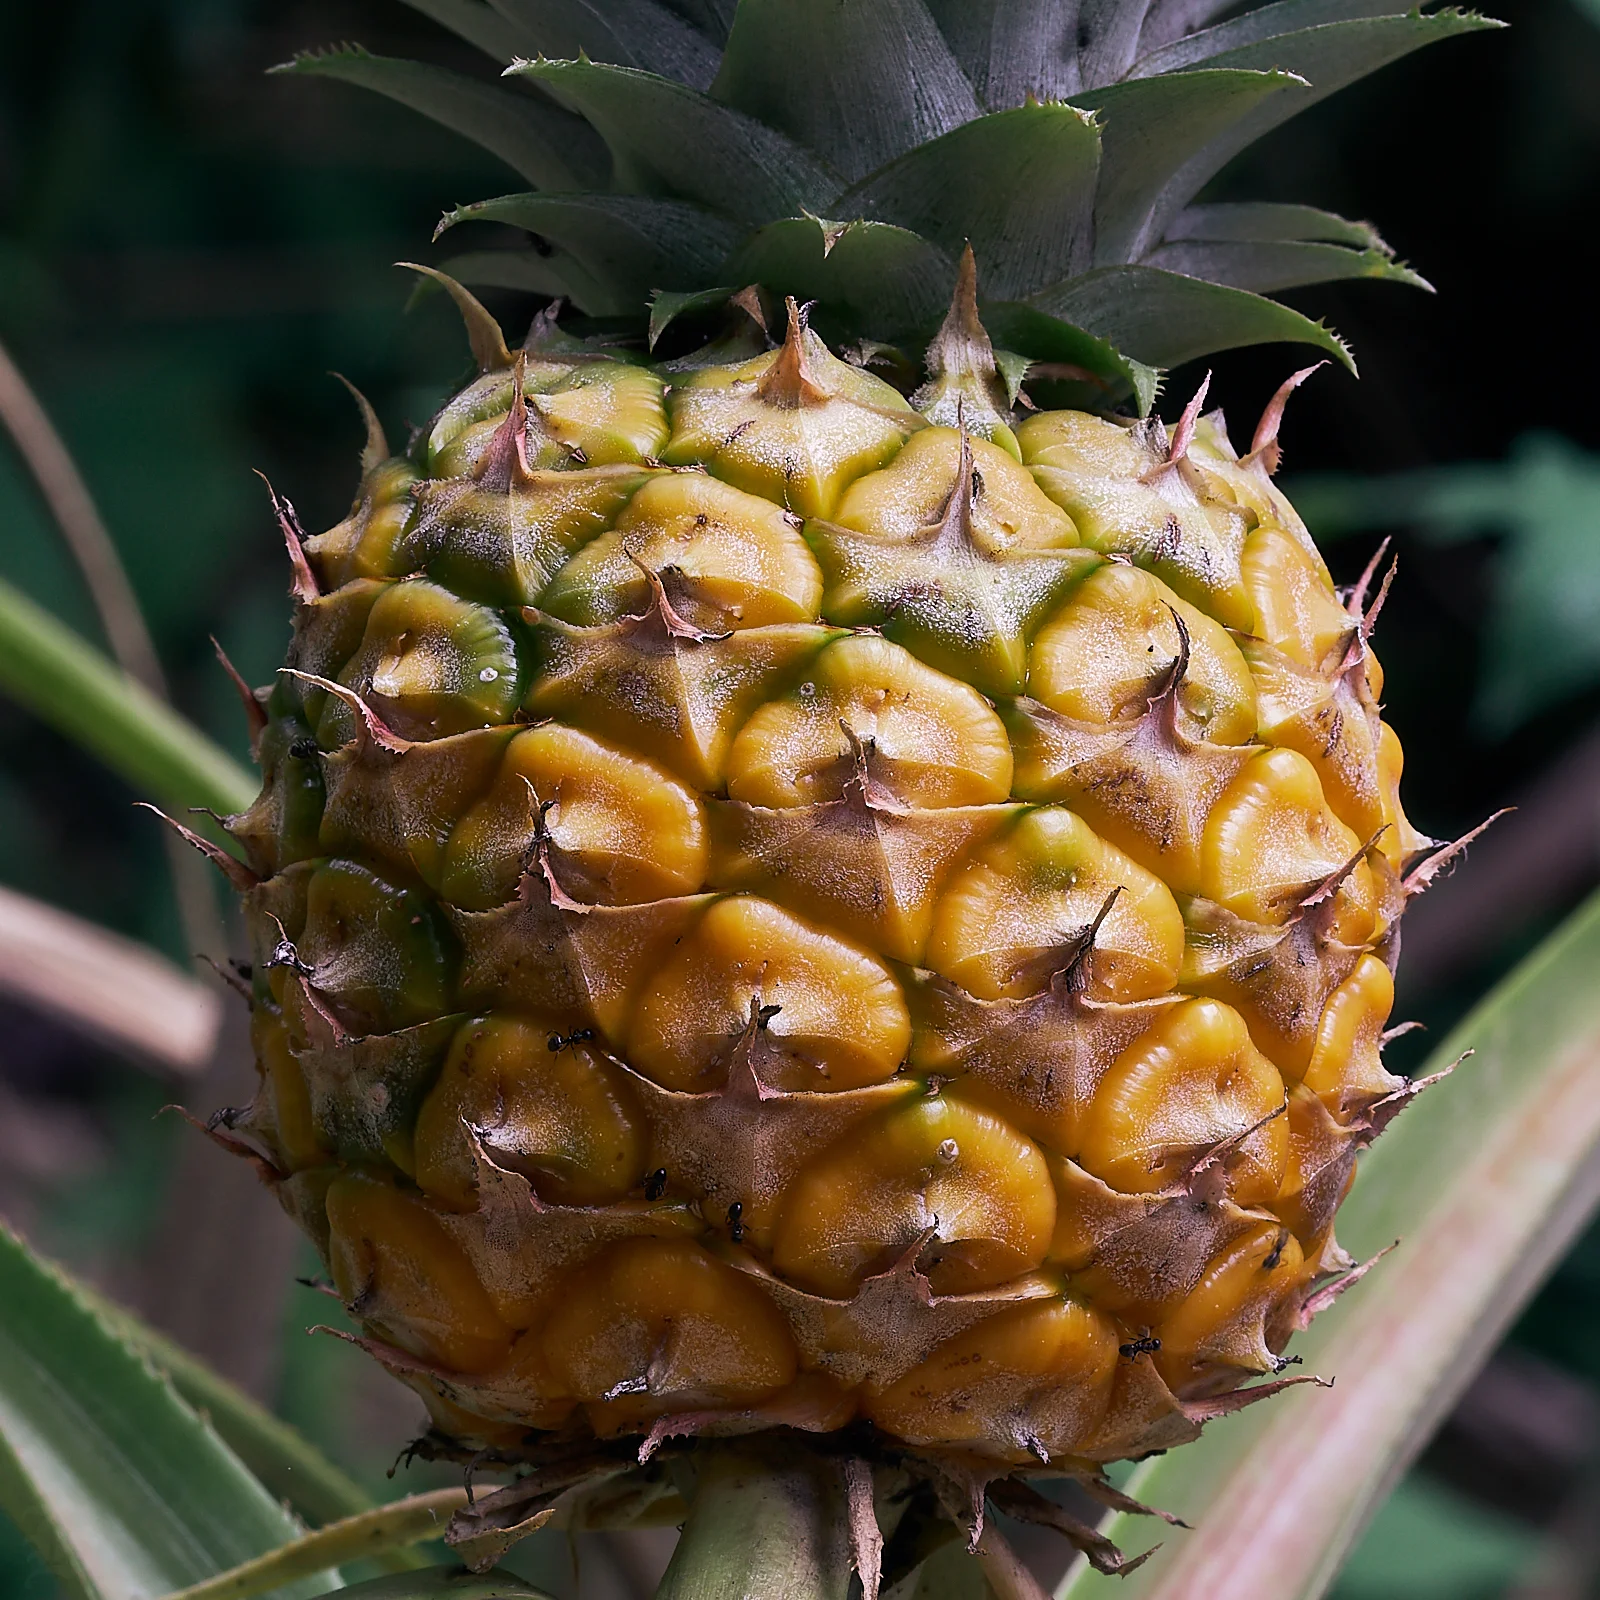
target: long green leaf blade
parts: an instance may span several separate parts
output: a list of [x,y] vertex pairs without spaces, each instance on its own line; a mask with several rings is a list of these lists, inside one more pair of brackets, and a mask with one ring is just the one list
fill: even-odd
[[579,190],[602,186],[606,173],[605,154],[594,134],[578,118],[532,96],[423,63],[376,56],[354,45],[303,54],[273,71],[335,78],[392,98],[487,149],[533,185],[548,189]]
[[1026,6],[999,0],[926,0],[929,8],[965,73],[985,105],[996,110],[1021,104],[1029,93],[1040,99],[1059,99],[1079,88],[1076,54],[1070,43],[1077,25],[1078,0],[1037,0]]
[[[547,1593],[510,1574],[494,1571],[477,1575],[457,1567],[435,1567],[402,1576],[387,1576],[348,1586],[335,1591],[339,1600],[552,1600]],[[320,1600],[333,1600],[330,1594]]]
[[[1197,68],[1281,71],[1297,74],[1310,86],[1303,94],[1268,99],[1209,142],[1182,167],[1182,183],[1170,186],[1165,199],[1166,215],[1195,196],[1203,185],[1237,154],[1292,117],[1352,83],[1418,49],[1462,33],[1501,26],[1491,19],[1453,9],[1424,14],[1419,8],[1404,15],[1363,16],[1307,27],[1221,50],[1185,64],[1186,72]],[[1140,62],[1134,71],[1144,81],[1160,70],[1161,52]]]
[[244,1600],[276,1590],[292,1580],[315,1575],[331,1565],[380,1556],[443,1536],[451,1516],[468,1504],[466,1489],[457,1487],[429,1491],[377,1506],[313,1531],[169,1596],[167,1600]]
[[1358,250],[1320,241],[1216,241],[1180,240],[1163,244],[1145,256],[1146,265],[1265,295],[1317,283],[1361,278],[1386,280],[1428,290],[1428,281],[1381,249]]
[[859,331],[892,336],[909,335],[936,323],[948,300],[955,273],[954,260],[915,232],[883,223],[858,221],[839,229],[812,216],[775,221],[749,237],[718,275],[722,282],[758,282],[778,293],[818,302]]
[[495,0],[495,7],[535,42],[518,54],[566,59],[585,55],[592,60],[654,71],[701,91],[709,88],[718,68],[718,52],[711,42],[690,24],[654,0]]
[[0,581],[0,689],[103,761],[136,791],[175,811],[201,805],[227,814],[247,808],[259,786],[254,778],[194,726],[115,667],[84,640],[14,588]]
[[741,0],[712,93],[719,99],[785,133],[822,156],[851,182],[981,114],[974,92],[921,0]]
[[[778,132],[683,85],[649,73],[585,60],[520,62],[510,71],[544,85],[554,98],[585,118],[604,140],[612,155],[614,189],[686,199],[755,224],[802,210],[821,211],[842,185],[818,160]],[[598,185],[583,183],[566,186],[587,190]]]
[[132,1314],[79,1283],[75,1291],[116,1334],[168,1380],[185,1402],[207,1417],[215,1431],[276,1499],[287,1503],[304,1521],[316,1525],[337,1521],[372,1509],[373,1498],[293,1427],[274,1416],[235,1385]]
[[531,38],[481,0],[403,0],[410,6],[469,42],[503,66],[522,55],[534,53],[538,47]]
[[[582,278],[574,263],[556,263],[553,257],[542,256],[532,249],[516,248],[465,252],[436,263],[439,270],[468,287],[501,288],[552,297],[569,297],[585,311],[590,298],[603,298],[606,291]],[[413,293],[416,298],[443,291],[424,278]]]
[[[29,1253],[16,1237],[0,1227],[0,1507],[16,1521],[76,1600],[147,1600],[207,1577],[297,1536],[301,1529],[200,1417],[54,1271]],[[304,1596],[326,1587],[326,1581],[297,1584],[282,1594]]]
[[[1407,9],[1397,0],[1278,0],[1274,3],[1258,6],[1226,21],[1201,28],[1148,50],[1135,64],[1134,75],[1142,77],[1177,72],[1232,50],[1271,43],[1279,37],[1316,27],[1374,17],[1395,17]],[[1232,10],[1232,6],[1213,6],[1213,11]]]
[[1028,304],[1098,335],[1137,360],[1159,367],[1171,367],[1219,350],[1277,341],[1310,343],[1325,350],[1354,372],[1349,351],[1332,331],[1297,312],[1258,295],[1147,266],[1105,267],[1055,285],[1032,296]]
[[1164,229],[1164,240],[1251,241],[1312,241],[1342,244],[1357,249],[1374,249],[1393,254],[1374,227],[1368,222],[1344,218],[1338,214],[1307,205],[1269,202],[1221,202],[1191,205],[1178,214]]
[[503,196],[462,207],[446,215],[440,229],[471,221],[497,221],[534,232],[559,247],[580,265],[590,282],[605,286],[605,302],[597,305],[575,291],[574,296],[591,315],[633,315],[654,290],[694,289],[713,277],[740,234],[726,219],[686,202],[635,195],[518,195]]
[[836,213],[847,217],[864,216],[903,227],[932,240],[955,259],[969,241],[977,257],[980,291],[997,299],[1022,299],[1058,277],[1088,266],[1100,155],[1100,134],[1090,113],[1062,103],[1030,105],[982,117],[920,147],[869,176],[839,199]]
[[1095,261],[1101,265],[1136,260],[1160,237],[1169,218],[1181,209],[1216,168],[1212,149],[1230,144],[1233,130],[1267,102],[1295,102],[1309,94],[1309,86],[1294,74],[1280,71],[1210,70],[1119,83],[1079,97],[1074,103],[1097,113],[1102,123],[1102,168],[1095,210]]
[[[1405,1111],[1364,1158],[1357,1183],[1338,1220],[1341,1241],[1363,1259],[1400,1237],[1400,1251],[1316,1322],[1294,1347],[1309,1369],[1337,1380],[1333,1390],[1294,1392],[1214,1426],[1201,1441],[1137,1468],[1128,1486],[1137,1497],[1183,1516],[1195,1531],[1175,1536],[1137,1573],[1109,1584],[1089,1571],[1074,1571],[1058,1593],[1066,1600],[1204,1600],[1312,1600],[1323,1592],[1376,1502],[1600,1199],[1600,901],[1598,896],[1572,917],[1452,1032],[1429,1065],[1437,1071],[1468,1049],[1475,1052],[1450,1078]],[[1151,1542],[1148,1531],[1122,1516],[1108,1530],[1133,1550]]]
[[1160,377],[1154,368],[1124,355],[1111,343],[1032,306],[1013,303],[985,303],[980,314],[997,347],[1022,354],[1030,360],[1029,375],[1043,379],[1045,371],[1030,364],[1034,363],[1081,369],[1088,381],[1077,403],[1095,410],[1132,395],[1140,415],[1146,415],[1157,397]]

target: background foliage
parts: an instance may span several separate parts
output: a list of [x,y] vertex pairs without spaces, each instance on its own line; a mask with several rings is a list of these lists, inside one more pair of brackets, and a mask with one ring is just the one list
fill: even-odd
[[[350,37],[383,52],[476,62],[397,0],[58,0],[52,7],[0,7],[0,335],[68,438],[118,542],[182,707],[243,756],[243,726],[206,638],[213,632],[252,682],[270,675],[287,635],[284,571],[257,468],[295,499],[309,527],[328,525],[347,503],[361,431],[334,368],[369,393],[394,434],[424,418],[465,365],[456,327],[438,301],[405,313],[410,281],[387,263],[416,254],[443,208],[505,187],[492,160],[384,102],[325,84],[261,76],[303,44]],[[1380,534],[1395,535],[1402,566],[1380,633],[1393,720],[1408,748],[1408,808],[1431,833],[1456,834],[1504,803],[1522,806],[1408,922],[1402,1011],[1440,1030],[1600,875],[1600,423],[1586,384],[1600,350],[1585,222],[1600,176],[1600,11],[1598,0],[1522,0],[1497,8],[1515,27],[1418,56],[1316,108],[1222,179],[1262,198],[1295,198],[1373,220],[1441,292],[1435,299],[1367,283],[1312,291],[1297,301],[1354,341],[1364,378],[1325,370],[1290,408],[1287,474],[1344,579],[1360,570]],[[153,1117],[175,1088],[14,1006],[0,1015],[0,1213],[225,1366],[370,1479],[380,1475],[415,1423],[408,1401],[343,1349],[299,1335],[330,1303],[288,1284],[293,1249],[264,1212],[205,1239],[195,1197],[220,1180],[173,1120]],[[1386,1509],[1342,1579],[1343,1600],[1584,1594],[1600,1565],[1600,1233],[1572,1253]],[[0,700],[0,881],[185,956],[157,826],[90,760]],[[20,465],[0,443],[0,575],[94,638],[93,610]],[[1270,348],[1224,358],[1213,387],[1242,435],[1296,353]],[[0,1591],[46,1600],[51,1585],[0,1525]],[[627,1560],[591,1555],[590,1587],[630,1594]],[[225,1064],[182,1095],[207,1108],[240,1086]],[[528,1557],[570,1588],[566,1552],[555,1548]],[[1179,371],[1169,392],[1184,399],[1201,374]]]

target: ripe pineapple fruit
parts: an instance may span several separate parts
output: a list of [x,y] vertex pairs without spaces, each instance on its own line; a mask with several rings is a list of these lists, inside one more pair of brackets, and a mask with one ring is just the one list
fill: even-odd
[[457,276],[557,296],[517,351],[460,281],[429,268],[463,313],[479,372],[398,455],[370,411],[361,487],[347,519],[310,539],[280,502],[297,599],[289,665],[261,702],[262,797],[229,825],[248,858],[260,1095],[228,1123],[320,1248],[372,1351],[424,1398],[441,1441],[519,1461],[781,1427],[847,1437],[981,1481],[1045,1464],[1077,1471],[1184,1442],[1210,1417],[1273,1391],[1287,1340],[1347,1277],[1332,1225],[1359,1151],[1410,1092],[1380,1062],[1409,863],[1427,847],[1399,806],[1400,747],[1380,717],[1373,572],[1343,595],[1273,478],[1286,382],[1242,457],[1198,394],[1171,430],[1148,417],[1157,368],[1235,344],[1294,337],[1345,355],[1331,333],[1258,293],[1334,276],[1410,277],[1368,229],[1304,207],[1192,204],[1196,191],[1239,148],[1324,92],[1476,18],[1383,15],[1332,0],[1291,32],[1274,6],[1203,27],[1220,5],[1105,6],[1072,21],[1011,0],[977,10],[928,0],[641,0],[556,26],[522,4],[422,6],[514,68],[505,88],[347,50],[296,63],[395,95],[486,143],[538,188],[452,214],[532,230],[536,247],[460,257]]

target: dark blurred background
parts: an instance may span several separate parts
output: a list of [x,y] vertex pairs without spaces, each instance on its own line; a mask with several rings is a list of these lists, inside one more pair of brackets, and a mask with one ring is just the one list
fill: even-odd
[[[479,58],[396,0],[62,0],[0,8],[0,338],[68,440],[127,566],[179,705],[243,759],[243,722],[207,639],[213,633],[252,683],[268,679],[288,637],[284,561],[257,468],[293,498],[309,528],[336,521],[349,502],[362,430],[336,369],[366,391],[397,438],[467,370],[459,330],[440,299],[406,311],[411,279],[389,263],[420,256],[443,208],[518,186],[490,157],[391,104],[332,83],[263,76],[300,46],[342,39],[482,70]],[[1294,297],[1354,343],[1361,381],[1328,368],[1294,398],[1285,432],[1287,482],[1348,582],[1386,533],[1395,538],[1400,572],[1378,633],[1392,721],[1406,745],[1409,812],[1431,834],[1454,837],[1503,804],[1519,806],[1408,919],[1402,1009],[1436,1034],[1600,879],[1600,426],[1587,385],[1600,345],[1590,213],[1600,199],[1600,0],[1515,0],[1496,8],[1514,27],[1440,45],[1317,107],[1223,176],[1218,196],[1300,200],[1373,221],[1438,294],[1359,282]],[[0,997],[0,1210],[44,1247],[130,1300],[294,1419],[358,1473],[379,1476],[418,1422],[408,1398],[345,1347],[302,1334],[330,1304],[290,1281],[308,1266],[264,1199],[159,1107],[176,1098],[206,1108],[238,1089],[243,1053],[232,1022],[209,1074],[185,1080],[97,1044],[42,1011]],[[1577,1596],[1600,1591],[1600,1231],[1577,1244],[1388,1504],[1341,1580],[1341,1600]],[[0,882],[188,960],[165,848],[131,793],[63,739],[0,698]],[[20,460],[0,436],[0,574],[93,640],[102,638],[87,592]],[[1246,438],[1262,403],[1304,353],[1279,347],[1222,357],[1212,388]],[[0,1593],[47,1597],[52,1587],[0,1523]],[[627,1552],[591,1581],[623,1597],[643,1583]],[[1180,370],[1169,383],[1169,409],[1202,375]],[[514,326],[533,306],[508,296],[494,305]],[[1427,1046],[1414,1035],[1393,1048],[1411,1066]]]

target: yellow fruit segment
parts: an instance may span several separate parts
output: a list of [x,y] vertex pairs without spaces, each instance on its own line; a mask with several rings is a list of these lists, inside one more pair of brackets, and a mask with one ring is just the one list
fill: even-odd
[[1236,1240],[1209,1263],[1200,1283],[1174,1310],[1163,1316],[1152,1331],[1161,1344],[1153,1360],[1164,1379],[1179,1395],[1206,1393],[1220,1379],[1229,1388],[1246,1376],[1275,1370],[1275,1354],[1291,1329],[1281,1325],[1282,1311],[1304,1284],[1301,1247],[1287,1228],[1265,1223]]
[[365,476],[349,516],[330,530],[306,541],[306,550],[319,577],[330,589],[356,579],[400,576],[406,568],[396,568],[395,551],[412,512],[412,491],[418,480],[415,468],[402,458],[383,462]]
[[539,600],[541,608],[574,624],[595,625],[645,611],[652,600],[647,571],[660,576],[675,612],[693,626],[712,631],[816,620],[822,592],[822,576],[793,519],[771,503],[700,472],[681,472],[657,476],[638,491],[611,530],[589,544],[561,570]]
[[854,635],[825,648],[794,692],[759,709],[737,734],[728,757],[728,792],[731,799],[767,807],[799,806],[838,799],[856,776],[863,756],[869,778],[899,805],[921,807],[979,805],[1002,801],[1009,793],[1012,764],[1009,742],[999,719],[977,692],[921,663],[909,651],[880,638]]
[[[518,698],[518,665],[511,633],[495,611],[461,600],[433,582],[418,580],[394,584],[380,594],[370,610],[360,648],[337,678],[360,696],[394,732],[408,739],[431,739],[509,720]],[[331,694],[317,730],[324,741],[335,745],[357,735],[358,713]]]
[[[552,717],[580,726],[663,764],[705,794],[722,789],[730,746],[741,725],[764,699],[793,678],[833,636],[828,630],[805,624],[777,624],[718,635],[675,626],[657,605],[644,617],[585,629],[548,618],[539,625],[535,649],[538,671],[523,706],[530,719]],[[529,612],[526,619],[539,624],[540,613]]]
[[1291,1088],[1287,1118],[1289,1126],[1289,1157],[1282,1186],[1270,1209],[1292,1230],[1308,1259],[1315,1260],[1331,1226],[1335,1210],[1354,1181],[1359,1133],[1335,1120],[1321,1100],[1301,1083]]
[[791,1281],[831,1298],[848,1299],[868,1275],[888,1269],[926,1231],[932,1235],[920,1261],[937,1294],[972,1293],[1038,1267],[1048,1250],[1055,1221],[1055,1200],[1045,1159],[1038,1147],[997,1116],[948,1094],[931,1094],[876,1118],[823,1152],[792,1188],[776,1227],[772,1261],[779,1272]]
[[[913,435],[888,467],[860,478],[847,490],[830,520],[839,525],[889,539],[908,539],[941,519],[960,468],[960,433],[951,427],[929,427]],[[1030,473],[1007,452],[983,438],[969,438],[975,477],[971,509],[971,535],[981,553],[998,556],[1014,550],[1062,548],[1079,543],[1071,519],[1038,488]]]
[[1318,1095],[1335,1115],[1347,1115],[1400,1088],[1402,1082],[1384,1069],[1380,1057],[1382,1036],[1394,1003],[1394,980],[1386,963],[1374,956],[1365,954],[1327,1002],[1317,1030],[1311,1058],[1302,1080],[1306,1088]]
[[338,1176],[327,1190],[326,1208],[329,1231],[329,1266],[342,1300],[402,1348],[453,1372],[482,1373],[506,1357],[513,1330],[502,1320],[462,1249],[452,1241],[424,1203],[381,1179],[354,1169]]
[[[525,370],[522,391],[527,414],[524,448],[528,464],[535,469],[592,466],[640,462],[659,454],[667,434],[660,380],[645,369],[611,361],[586,361],[564,369]],[[460,477],[476,473],[494,446],[494,437],[512,403],[514,375],[509,369],[480,380],[459,399],[468,403],[442,416],[429,438],[431,474],[436,477]]]
[[444,849],[439,888],[444,898],[467,909],[486,909],[511,899],[524,872],[533,868],[538,820],[542,812],[552,869],[565,892],[584,903],[630,904],[696,892],[705,880],[707,848],[702,808],[694,792],[659,766],[618,745],[559,723],[547,723],[514,736],[488,794],[461,817]]
[[[925,964],[982,999],[1017,998],[1041,989],[1053,975],[1081,957],[1095,998],[1128,1001],[1160,996],[1176,983],[1183,949],[1183,922],[1176,902],[1164,883],[1097,837],[1085,822],[1063,807],[1046,807],[1031,811],[960,873],[938,902]],[[1104,914],[1088,946],[1089,929]]]
[[291,1052],[289,1034],[281,1015],[258,1004],[251,1014],[251,1038],[262,1077],[259,1128],[270,1141],[283,1168],[291,1172],[324,1165],[332,1159],[316,1127],[305,1075]]
[[1120,554],[1158,574],[1173,589],[1227,627],[1252,633],[1256,621],[1251,598],[1240,569],[1241,553],[1254,518],[1229,501],[1200,498],[1190,467],[1166,465],[1165,449],[1136,429],[1079,412],[1059,411],[1033,414],[1016,431],[1023,459],[1046,494],[1072,516],[1084,543],[1105,554]]
[[1276,1194],[1286,1159],[1287,1131],[1280,1114],[1285,1102],[1284,1082],[1272,1064],[1253,1046],[1243,1020],[1231,1008],[1212,1000],[1190,1000],[1172,1008],[1110,1067],[1083,1119],[1077,1161],[1088,1171],[1123,1193],[1152,1193],[1178,1182],[1208,1155],[1234,1140],[1242,1141],[1224,1154],[1232,1195],[1240,1205],[1256,1204]]
[[415,490],[416,510],[396,550],[390,570],[396,577],[421,572],[468,598],[509,606],[534,603],[567,560],[605,530],[647,476],[642,470],[616,466],[545,470],[426,482]]
[[1420,853],[1433,847],[1437,842],[1417,830],[1409,820],[1401,803],[1399,789],[1403,766],[1403,752],[1399,738],[1388,724],[1381,724],[1378,745],[1378,776],[1383,800],[1384,820],[1390,825],[1378,840],[1378,847],[1397,866],[1411,862]]
[[423,1104],[416,1125],[414,1156],[416,1182],[431,1198],[460,1211],[476,1209],[478,1166],[473,1147],[477,1141],[495,1165],[526,1174],[542,1197],[566,1205],[596,1205],[619,1199],[637,1186],[644,1174],[645,1135],[636,1106],[620,1071],[583,1040],[569,1041],[547,1026],[510,1016],[469,1021],[457,1034],[437,1082]]
[[1334,593],[1322,566],[1301,543],[1276,526],[1259,526],[1244,544],[1241,569],[1257,613],[1256,635],[1309,669],[1324,670],[1333,665],[1351,636],[1354,621]]
[[575,1409],[571,1399],[545,1399],[541,1388],[541,1371],[524,1353],[538,1348],[535,1334],[520,1335],[507,1362],[484,1376],[495,1388],[517,1393],[518,1421],[508,1422],[475,1414],[466,1407],[440,1394],[427,1378],[404,1379],[417,1392],[435,1429],[445,1438],[460,1439],[470,1437],[481,1440],[484,1447],[514,1455],[538,1436],[534,1430],[558,1428]]
[[840,1090],[880,1082],[894,1075],[910,1044],[910,1023],[902,992],[885,965],[870,954],[762,899],[741,895],[716,902],[678,944],[671,960],[644,985],[628,1038],[628,1058],[641,1071],[666,1087],[686,1092],[712,1091],[725,1081],[734,1049],[754,1025],[762,1029],[761,1077],[773,1087],[795,1090]]
[[893,387],[835,358],[815,333],[793,329],[784,347],[733,368],[704,368],[674,386],[670,399],[672,434],[661,458],[673,465],[701,464],[717,477],[803,517],[830,515],[848,483],[892,458],[906,438],[924,424]]
[[1222,626],[1183,600],[1157,578],[1132,566],[1107,564],[1089,576],[1060,611],[1041,629],[1029,657],[1029,692],[1054,709],[1080,721],[1110,724],[1141,713],[1180,653],[1179,618],[1189,637],[1189,658],[1177,695],[1183,733],[1225,745],[1252,740],[1256,731],[1255,689],[1247,663]]
[[[1005,1310],[951,1340],[895,1382],[867,1398],[866,1412],[879,1427],[911,1443],[970,1443],[986,1454],[1004,1453],[1017,1460],[1076,1453],[1088,1444],[1109,1406],[1119,1355],[1119,1339],[1113,1323],[1092,1309],[1073,1300],[1050,1300]],[[993,1420],[997,1414],[1012,1420],[1011,1437],[995,1441]]]
[[561,1392],[585,1403],[599,1432],[625,1431],[654,1416],[715,1406],[734,1407],[755,1403],[788,1385],[797,1371],[796,1351],[783,1316],[750,1280],[690,1242],[635,1238],[618,1244],[562,1284],[558,1301],[543,1330],[541,1344],[545,1365]]
[[[1245,919],[1261,923],[1283,922],[1327,881],[1360,854],[1361,840],[1328,809],[1315,769],[1306,758],[1292,751],[1277,748],[1254,757],[1229,787],[1210,816],[1202,842],[1202,894]],[[1335,892],[1339,909],[1338,936],[1351,945],[1364,941],[1374,931],[1375,891],[1369,867],[1359,859]]]

